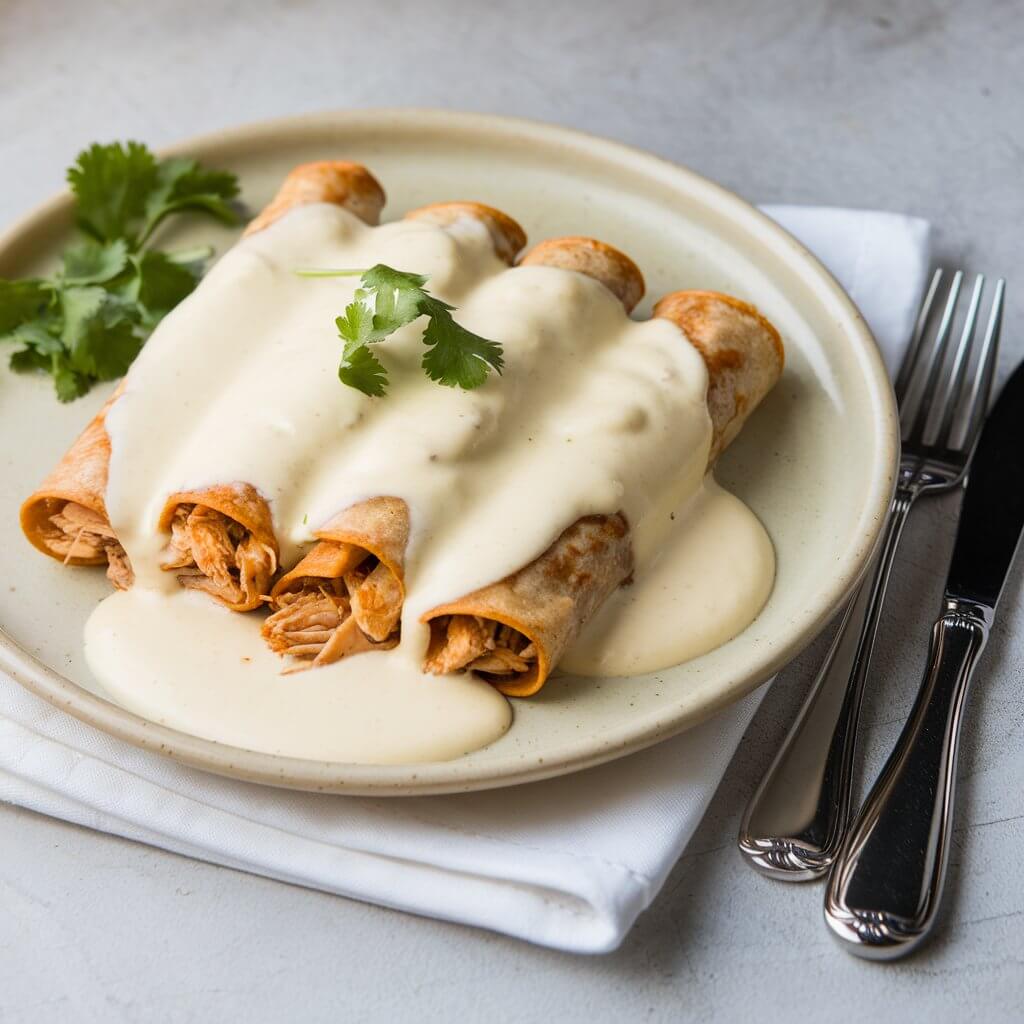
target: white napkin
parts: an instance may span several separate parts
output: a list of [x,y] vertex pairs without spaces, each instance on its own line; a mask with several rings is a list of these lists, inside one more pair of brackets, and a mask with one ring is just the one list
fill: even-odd
[[[641,911],[651,903],[693,833],[763,695],[764,687],[697,729],[620,762],[551,781],[477,794],[425,798],[375,799],[294,793],[218,778],[137,749],[81,723],[0,676],[0,798],[46,814],[220,864],[412,912],[489,928],[548,946],[580,953],[614,950]],[[883,213],[771,206],[766,210],[817,253],[854,297],[890,359],[908,335],[927,269],[929,228],[924,221]]]

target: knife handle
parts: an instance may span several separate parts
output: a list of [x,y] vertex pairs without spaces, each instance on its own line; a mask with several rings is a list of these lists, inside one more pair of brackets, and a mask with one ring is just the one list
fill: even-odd
[[871,959],[894,959],[910,953],[930,932],[939,904],[948,860],[960,729],[965,698],[975,665],[987,641],[992,612],[976,603],[947,598],[944,612],[934,625],[927,668],[909,719],[844,844],[830,878],[824,905],[827,924],[852,954]]

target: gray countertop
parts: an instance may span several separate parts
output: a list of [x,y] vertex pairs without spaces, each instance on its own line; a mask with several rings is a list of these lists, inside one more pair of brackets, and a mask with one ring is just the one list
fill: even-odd
[[[752,199],[885,208],[926,216],[937,226],[939,257],[1010,278],[1002,372],[1024,354],[1017,268],[1024,211],[1024,33],[1020,3],[806,3],[519,0],[513,3],[282,0],[278,3],[0,1],[0,224],[61,187],[63,167],[90,140],[139,137],[155,145],[244,121],[334,107],[392,104],[455,107],[540,118],[604,134],[687,164]],[[697,834],[657,900],[614,955],[590,958],[559,954],[479,931],[417,918],[213,867],[0,805],[0,1021],[403,1020],[609,1021],[782,1019],[802,1010],[817,1020],[872,1018],[1017,1020],[1024,1002],[1024,877],[1019,867],[1024,837],[1024,609],[1020,571],[1013,577],[970,705],[960,771],[961,787],[944,932],[926,951],[896,966],[851,960],[831,943],[821,921],[821,887],[789,887],[754,876],[740,861],[734,841],[741,808],[775,749],[825,648],[823,639],[785,672],[762,705]],[[955,522],[955,501],[935,498],[916,513],[898,563],[867,706],[866,780],[871,778],[909,710]]]

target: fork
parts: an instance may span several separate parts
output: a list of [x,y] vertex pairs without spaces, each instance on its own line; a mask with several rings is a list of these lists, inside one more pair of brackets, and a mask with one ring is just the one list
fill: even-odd
[[[940,293],[947,275],[939,268],[931,279],[895,384],[903,436],[899,474],[887,521],[868,575],[850,602],[828,654],[787,737],[747,807],[741,825],[738,846],[750,865],[768,876],[793,881],[815,879],[827,874],[837,855],[850,822],[856,742],[864,686],[893,559],[910,511],[918,497],[949,491],[962,483],[987,409],[993,383],[1005,282],[998,281],[973,374],[968,373],[974,351],[979,348],[976,329],[985,281],[981,274],[976,277],[951,363],[947,355],[958,313],[964,272],[953,272],[943,304]],[[939,307],[942,311],[933,337],[930,330]]]

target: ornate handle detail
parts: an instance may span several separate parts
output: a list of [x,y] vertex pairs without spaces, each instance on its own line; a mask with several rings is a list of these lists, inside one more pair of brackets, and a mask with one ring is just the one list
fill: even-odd
[[991,622],[991,610],[969,602],[947,599],[946,609],[933,628],[928,666],[911,715],[895,748],[873,788],[842,849],[829,882],[825,906],[826,921],[834,932],[856,955],[876,959],[893,959],[909,953],[930,931],[939,903],[948,859],[959,735],[965,698],[974,667],[986,643]]

